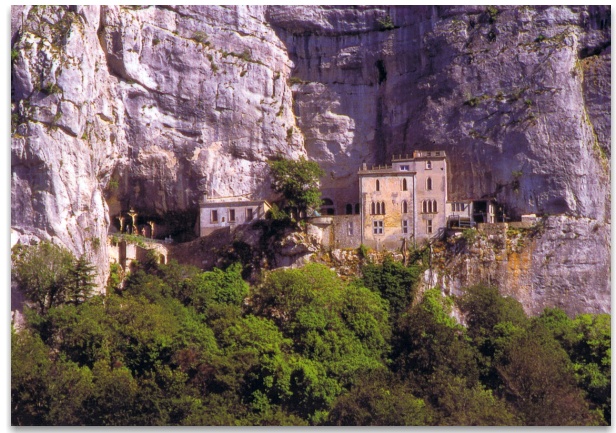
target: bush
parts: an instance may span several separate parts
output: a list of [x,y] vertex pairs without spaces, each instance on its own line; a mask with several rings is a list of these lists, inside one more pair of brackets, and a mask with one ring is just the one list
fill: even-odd
[[391,17],[391,16],[388,15],[380,19],[377,19],[377,23],[380,31],[382,31],[391,30],[395,28],[395,26]]
[[192,38],[195,42],[199,43],[204,44],[207,42],[207,35],[205,32],[201,31],[195,31],[197,32],[193,33]]

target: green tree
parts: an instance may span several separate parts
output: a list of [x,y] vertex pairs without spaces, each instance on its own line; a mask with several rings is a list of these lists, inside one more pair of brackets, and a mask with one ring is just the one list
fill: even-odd
[[457,323],[451,315],[453,304],[452,299],[443,296],[438,288],[426,290],[420,303],[416,305],[399,319],[395,333],[392,352],[395,370],[404,375],[410,375],[414,383],[427,394],[420,395],[428,395],[433,388],[431,382],[434,377],[447,372],[454,376],[463,376],[469,379],[470,383],[474,383],[478,378],[478,372],[476,360],[476,351],[471,344],[464,327]]
[[328,416],[326,425],[349,426],[402,426],[410,425],[415,426],[430,425],[432,420],[431,410],[422,399],[415,397],[409,385],[401,381],[385,368],[366,373],[348,392],[338,397]]
[[92,294],[92,290],[97,286],[94,282],[95,271],[95,267],[88,262],[84,253],[74,263],[69,273],[67,292],[67,301],[76,304],[84,303]]
[[12,249],[12,279],[24,294],[27,300],[33,303],[40,314],[45,314],[49,308],[64,303],[76,294],[70,292],[70,284],[74,267],[74,256],[66,249],[45,241],[33,246],[17,245]]
[[563,311],[557,308],[548,308],[535,320],[547,328],[568,354],[573,366],[578,385],[588,393],[588,397],[594,406],[602,411],[605,422],[609,424],[611,419],[611,337],[610,314],[581,314],[571,320]]
[[466,293],[457,302],[461,310],[465,315],[468,333],[479,352],[479,363],[483,382],[492,389],[498,388],[499,384],[498,374],[493,367],[502,355],[505,348],[515,336],[523,332],[530,322],[519,302],[513,298],[501,296],[497,287],[482,285],[476,285],[466,289]]
[[429,400],[435,409],[434,418],[436,424],[446,426],[488,426],[495,425],[504,426],[519,425],[521,420],[510,410],[505,401],[497,397],[491,390],[487,389],[480,383],[461,375],[454,375],[447,371],[438,370],[431,378],[430,385]]
[[27,330],[16,332],[12,328],[11,333],[11,424],[15,426],[26,425],[45,425],[50,399],[47,380],[52,366],[49,350],[37,335],[33,335]]
[[368,371],[383,367],[383,359],[387,351],[390,331],[386,302],[377,294],[361,286],[346,285],[334,272],[320,264],[310,264],[300,269],[278,270],[266,274],[264,281],[254,292],[250,299],[251,311],[256,315],[273,319],[285,337],[293,340],[293,350],[300,358],[295,362],[291,376],[291,389],[293,393],[293,401],[290,405],[292,412],[314,423],[323,422],[334,399],[344,388],[352,385],[357,379],[360,371]]
[[504,355],[496,366],[501,381],[504,394],[520,414],[525,425],[597,425],[602,422],[602,416],[592,412],[584,399],[583,392],[577,387],[572,365],[566,353],[542,325],[538,323],[530,327],[522,335],[517,335],[505,349]]
[[319,178],[325,174],[316,162],[309,161],[302,157],[298,160],[280,159],[268,162],[272,173],[272,188],[277,192],[283,194],[286,201],[287,206],[298,209],[300,212],[319,208],[321,204],[321,195],[319,187]]
[[363,276],[362,280],[366,287],[378,293],[389,302],[390,310],[393,319],[397,318],[398,314],[409,306],[414,297],[422,269],[420,266],[416,266],[406,267],[400,262],[395,261],[389,254],[384,259],[382,264],[366,264],[362,269]]

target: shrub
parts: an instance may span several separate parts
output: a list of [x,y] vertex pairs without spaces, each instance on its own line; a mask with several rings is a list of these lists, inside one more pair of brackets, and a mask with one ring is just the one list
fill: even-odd
[[361,244],[358,248],[358,253],[360,258],[364,259],[368,258],[368,247],[367,247],[363,244]]
[[192,38],[195,42],[199,43],[204,44],[207,42],[207,35],[205,32],[201,31],[195,31],[197,32],[193,33]]
[[291,86],[297,84],[303,84],[304,82],[303,80],[298,77],[294,76],[290,76],[288,80],[288,84]]
[[381,19],[377,19],[377,23],[380,31],[382,31],[391,30],[395,28],[395,26],[391,17],[391,16],[387,15]]
[[55,83],[49,83],[42,89],[45,94],[49,95],[61,93],[61,88]]
[[467,244],[472,244],[474,243],[476,239],[477,233],[476,229],[470,228],[466,229],[462,232],[462,236],[464,240],[465,240]]

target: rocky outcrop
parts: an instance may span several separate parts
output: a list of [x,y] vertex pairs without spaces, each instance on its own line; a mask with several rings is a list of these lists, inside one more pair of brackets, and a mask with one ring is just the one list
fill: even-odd
[[[605,242],[605,231],[592,232],[593,226],[609,224],[610,90],[610,8],[597,6],[487,7],[267,6],[15,6],[12,10],[12,227],[16,242],[50,237],[96,262],[104,282],[108,260],[104,235],[117,227],[116,215],[134,206],[143,221],[154,220],[162,236],[188,234],[196,224],[198,199],[205,191],[211,196],[247,195],[272,199],[266,161],[279,154],[289,157],[305,156],[320,163],[328,172],[322,186],[336,200],[354,193],[357,167],[362,163],[384,163],[395,153],[409,153],[415,149],[445,149],[450,156],[450,200],[495,196],[513,216],[531,212],[560,215],[587,229],[590,244]],[[572,255],[570,269],[585,268],[584,256]],[[554,285],[565,274],[547,269]],[[609,241],[597,260],[609,261]],[[610,287],[607,275],[600,288]]]
[[463,237],[451,238],[444,245],[436,244],[433,248],[432,267],[425,273],[425,284],[430,286],[439,285],[448,293],[459,296],[464,294],[464,288],[476,284],[485,284],[498,286],[504,295],[513,297],[521,302],[528,314],[534,315],[539,314],[547,307],[559,307],[572,316],[583,312],[610,313],[610,262],[604,259],[610,252],[610,225],[583,218],[578,219],[562,216],[552,216],[544,219],[531,228],[520,229],[504,224],[499,224],[465,232]]

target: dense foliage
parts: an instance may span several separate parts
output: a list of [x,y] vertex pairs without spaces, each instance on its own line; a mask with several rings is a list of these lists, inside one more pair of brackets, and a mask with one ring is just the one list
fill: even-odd
[[316,162],[307,160],[303,157],[298,160],[282,159],[272,160],[269,164],[272,175],[272,188],[277,192],[282,194],[285,199],[285,205],[290,208],[303,212],[309,209],[318,209],[321,204],[321,193],[319,187],[319,180],[325,173]]
[[[239,264],[208,272],[175,263],[160,266],[155,257],[148,257],[118,285],[116,272],[108,296],[80,297],[61,295],[89,285],[88,264],[47,245],[38,246],[49,254],[42,258],[24,250],[14,251],[13,276],[35,307],[26,311],[26,326],[12,333],[12,424],[17,425],[601,425],[610,423],[610,316],[585,314],[572,319],[557,309],[548,309],[540,317],[528,318],[517,301],[500,296],[496,287],[471,286],[462,298],[444,297],[438,287],[417,295],[421,258],[406,267],[388,257],[382,264],[366,263],[362,279],[346,283],[322,264],[265,272],[260,282],[250,287],[243,279]],[[453,317],[454,309],[465,316],[465,327]]]

